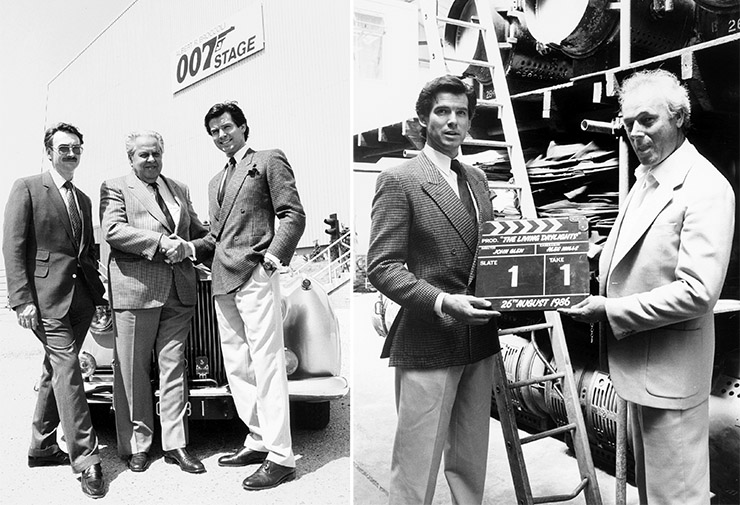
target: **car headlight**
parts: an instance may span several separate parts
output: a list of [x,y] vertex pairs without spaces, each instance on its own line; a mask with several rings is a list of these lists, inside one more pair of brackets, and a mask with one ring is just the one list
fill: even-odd
[[87,379],[93,375],[97,367],[96,359],[87,351],[82,351],[79,355],[79,361],[80,367],[82,374],[83,379]]
[[286,372],[289,377],[293,373],[298,369],[299,361],[297,355],[291,350],[286,347],[285,349],[286,367]]
[[97,307],[89,328],[91,332],[99,335],[112,330],[113,322],[110,307],[106,306],[107,307]]

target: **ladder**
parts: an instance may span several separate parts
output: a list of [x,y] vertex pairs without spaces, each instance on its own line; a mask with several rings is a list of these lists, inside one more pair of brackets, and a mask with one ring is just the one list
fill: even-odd
[[[494,391],[518,504],[527,505],[567,501],[583,492],[587,505],[601,505],[601,498],[571,364],[561,320],[557,311],[546,311],[544,324],[501,330],[499,334],[530,333],[534,339],[534,331],[548,329],[556,367],[547,375],[509,384],[501,352],[494,356]],[[511,46],[507,43],[498,43],[489,0],[473,0],[477,13],[478,23],[438,16],[436,0],[418,0],[427,40],[431,70],[438,75],[448,74],[447,61],[453,61],[490,69],[494,94],[494,100],[478,99],[478,107],[497,107],[505,142],[468,139],[462,144],[482,146],[507,150],[512,174],[519,190],[519,199],[522,218],[533,218],[537,216],[520,141],[500,50]],[[533,497],[522,449],[522,445],[551,436],[570,432],[581,480],[570,494]],[[519,439],[510,390],[548,381],[559,381],[567,416],[567,424],[545,432]],[[445,56],[439,28],[439,23],[480,31],[485,49],[485,61]]]

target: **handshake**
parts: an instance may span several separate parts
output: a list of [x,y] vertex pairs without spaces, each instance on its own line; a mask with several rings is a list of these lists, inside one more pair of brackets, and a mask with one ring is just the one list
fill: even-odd
[[162,236],[159,243],[159,251],[166,256],[165,262],[170,264],[179,263],[185,259],[190,258],[193,253],[193,249],[191,244],[175,234],[168,236]]

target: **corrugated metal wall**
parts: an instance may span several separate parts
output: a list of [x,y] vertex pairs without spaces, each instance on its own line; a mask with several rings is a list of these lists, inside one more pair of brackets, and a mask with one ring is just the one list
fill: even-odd
[[246,114],[250,128],[249,144],[255,149],[278,148],[284,150],[295,171],[298,186],[307,214],[307,227],[299,247],[310,246],[316,238],[321,244],[328,241],[323,218],[335,212],[345,224],[350,222],[350,4],[344,0],[263,0],[265,50],[173,95],[171,70],[175,52],[189,41],[256,2],[232,0],[137,0],[48,85],[46,124],[63,121],[77,125],[84,135],[85,153],[74,180],[92,199],[97,210],[100,183],[105,179],[127,173],[130,169],[124,146],[125,134],[136,129],[155,129],[163,135],[165,142],[164,173],[189,184],[195,209],[203,219],[207,219],[207,181],[223,167],[224,155],[214,146],[203,125],[203,117],[212,104],[225,100],[237,100]]

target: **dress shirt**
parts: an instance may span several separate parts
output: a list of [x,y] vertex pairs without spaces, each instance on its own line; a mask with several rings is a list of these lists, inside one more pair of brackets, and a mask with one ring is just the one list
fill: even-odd
[[[167,207],[172,217],[176,227],[179,222],[181,209],[171,192],[168,186],[160,175],[155,182],[157,183],[159,192]],[[154,188],[149,184],[147,184],[147,189],[152,195],[156,197]]]
[[[450,166],[452,159],[448,156],[436,150],[426,143],[422,151],[432,162],[438,170],[443,179],[447,182],[457,197],[460,198],[457,179],[457,174],[451,170]],[[435,312],[438,316],[443,317],[442,304],[447,293],[440,293],[435,300],[434,308]],[[476,216],[480,216],[477,204],[474,197],[471,192],[471,198],[475,208]],[[454,158],[459,160],[459,157]],[[467,191],[470,191],[469,186]]]
[[[63,186],[67,181],[55,169],[51,169],[50,172],[52,179],[54,183],[61,195],[67,209],[69,215],[69,209],[67,206],[67,202],[66,195],[68,190]],[[85,231],[85,226],[84,219],[82,219],[82,214],[77,197],[76,192],[73,192],[74,199],[82,225],[81,236],[83,238]],[[73,182],[71,178],[69,182]]]
[[[639,211],[657,190],[660,185],[661,179],[665,179],[666,174],[678,169],[685,159],[684,153],[689,143],[685,142],[664,160],[658,164],[650,167],[641,164],[635,170],[636,181],[633,189],[633,193],[626,205],[625,214],[620,225],[614,249],[614,256],[621,256],[627,252],[623,250],[632,241],[627,240],[636,228],[635,223],[640,221],[642,215]],[[616,265],[613,261],[610,269]]]

